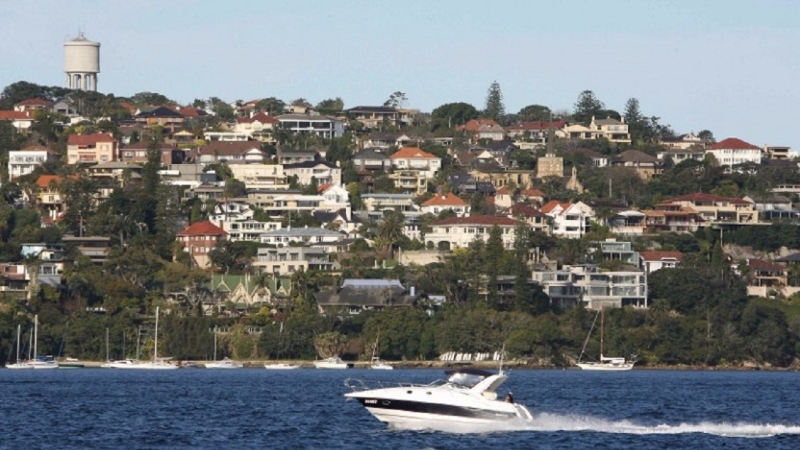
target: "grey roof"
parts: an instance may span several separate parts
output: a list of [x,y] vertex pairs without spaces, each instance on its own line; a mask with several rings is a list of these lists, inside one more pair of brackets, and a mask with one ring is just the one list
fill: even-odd
[[382,199],[393,199],[402,200],[406,199],[411,200],[414,196],[411,194],[402,194],[380,193],[367,193],[359,195],[363,199],[367,198]]
[[354,155],[352,159],[371,159],[388,160],[390,159],[386,154],[376,151],[373,149],[363,149]]
[[314,295],[319,306],[326,307],[334,307],[338,306],[345,307],[353,306],[372,307],[407,306],[412,306],[416,300],[416,296],[407,295],[405,289],[398,280],[386,280],[348,279],[343,283],[342,287],[320,292]]
[[393,113],[399,111],[395,108],[386,106],[358,106],[345,110],[348,112],[376,112]]
[[800,253],[793,253],[777,259],[775,259],[775,262],[800,262]]
[[304,162],[288,164],[283,164],[284,170],[300,168],[313,168],[321,165],[330,168],[337,168],[337,166],[329,162],[325,161],[306,161]]
[[89,168],[92,169],[133,169],[131,170],[137,169],[142,170],[142,165],[133,164],[117,161],[109,161],[111,162],[99,163]]
[[332,117],[321,115],[317,115],[295,114],[286,114],[275,117],[280,121],[292,120],[307,121],[313,120],[320,121],[335,121],[339,120]]
[[404,289],[400,281],[396,279],[345,279],[341,287],[342,288],[350,286],[360,288],[380,288],[397,287]]

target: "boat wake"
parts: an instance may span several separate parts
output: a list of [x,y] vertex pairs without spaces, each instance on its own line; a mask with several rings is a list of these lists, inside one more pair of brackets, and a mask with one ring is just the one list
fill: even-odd
[[524,431],[553,432],[591,432],[617,434],[650,435],[660,434],[664,435],[700,433],[724,437],[749,438],[766,438],[778,435],[800,435],[800,425],[792,425],[761,423],[729,422],[707,422],[649,425],[644,425],[628,420],[613,421],[590,416],[563,414],[535,413],[532,421],[514,421],[476,425],[472,424],[455,424],[451,422],[427,422],[418,426],[412,425],[395,426],[395,429],[412,430],[433,430],[452,433],[494,433]]

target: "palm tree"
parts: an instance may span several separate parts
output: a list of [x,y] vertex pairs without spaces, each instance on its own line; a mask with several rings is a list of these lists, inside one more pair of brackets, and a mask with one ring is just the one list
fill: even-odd
[[405,218],[402,213],[394,211],[385,211],[382,222],[379,228],[379,237],[385,242],[388,247],[389,253],[389,258],[393,259],[394,246],[399,242],[404,235],[404,230]]
[[358,230],[359,234],[366,239],[374,239],[379,226],[378,220],[371,216],[369,216],[363,220],[361,225]]

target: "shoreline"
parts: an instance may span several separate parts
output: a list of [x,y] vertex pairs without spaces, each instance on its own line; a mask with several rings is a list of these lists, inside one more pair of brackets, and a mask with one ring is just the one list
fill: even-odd
[[[755,371],[788,372],[800,370],[798,363],[788,367],[777,367],[766,365],[761,365],[751,362],[746,362],[734,365],[719,365],[715,366],[697,365],[642,365],[634,366],[633,370],[684,371]],[[497,370],[499,366],[499,361],[466,361],[462,362],[434,360],[430,361],[388,361],[387,363],[398,369],[422,369],[443,370],[455,368],[476,368],[490,370]],[[547,364],[538,364],[527,361],[512,360],[503,363],[504,370],[581,370],[575,366],[558,366]],[[245,369],[263,369],[265,364],[276,364],[280,363],[298,365],[302,368],[314,368],[314,360],[242,360]],[[66,364],[83,364],[83,368],[100,368],[105,361],[72,361],[68,362],[60,362]],[[201,367],[209,361],[203,360],[182,360],[176,362],[185,368]],[[355,369],[368,369],[370,361],[345,361],[354,364]]]

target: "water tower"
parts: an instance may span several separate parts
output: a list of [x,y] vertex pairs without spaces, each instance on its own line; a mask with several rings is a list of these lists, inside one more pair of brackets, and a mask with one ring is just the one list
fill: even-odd
[[97,75],[100,71],[100,62],[99,53],[100,43],[90,41],[80,32],[77,38],[64,43],[65,59],[65,70],[67,78],[67,88],[77,90],[97,91]]

